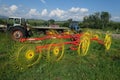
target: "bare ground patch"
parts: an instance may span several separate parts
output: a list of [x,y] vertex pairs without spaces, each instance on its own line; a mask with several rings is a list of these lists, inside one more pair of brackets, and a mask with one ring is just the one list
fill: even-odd
[[112,37],[116,39],[120,39],[120,34],[112,34]]

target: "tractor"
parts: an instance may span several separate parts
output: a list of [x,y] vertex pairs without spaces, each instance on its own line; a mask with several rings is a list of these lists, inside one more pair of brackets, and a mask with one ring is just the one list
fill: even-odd
[[29,37],[32,33],[30,27],[27,26],[26,21],[24,18],[18,17],[10,17],[7,21],[7,28],[6,29],[9,33],[10,31],[11,36],[13,40],[17,40],[24,37],[25,39],[25,37]]

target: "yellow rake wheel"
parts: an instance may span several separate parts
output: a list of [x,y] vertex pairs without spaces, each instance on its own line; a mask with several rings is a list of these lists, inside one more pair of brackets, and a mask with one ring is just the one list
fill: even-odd
[[[61,45],[54,45],[55,43],[54,42],[50,44],[48,48],[47,57],[47,58],[50,62],[51,60],[54,61],[58,61],[63,57],[64,53],[64,44],[62,43],[59,44]],[[57,42],[56,44],[58,44]]]
[[78,50],[78,55],[85,56],[87,54],[90,44],[90,38],[87,36],[82,36],[82,38],[80,40],[79,47],[78,45],[78,49],[77,52]]
[[104,45],[106,50],[109,50],[111,45],[111,40],[112,42],[110,34],[108,33],[107,32],[104,40]]
[[26,44],[24,45],[18,50],[17,54],[17,58],[16,58],[19,65],[20,66],[23,68],[32,66],[37,63],[38,63],[42,55],[40,54],[42,53],[36,53],[35,47],[36,49],[35,44]]
[[84,34],[84,36],[89,36],[87,37],[91,38],[93,34],[92,31],[88,30],[90,31],[86,31]]

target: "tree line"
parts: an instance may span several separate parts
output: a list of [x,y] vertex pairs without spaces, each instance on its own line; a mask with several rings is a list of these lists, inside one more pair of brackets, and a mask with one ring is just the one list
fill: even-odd
[[[107,29],[120,29],[120,22],[116,22],[109,19],[111,19],[111,14],[108,12],[103,12],[105,11],[101,12],[97,12],[90,15],[84,17],[83,20],[84,21],[77,21],[79,22],[79,26],[82,28],[89,28],[100,29],[104,29],[102,30]],[[48,21],[44,20],[41,20],[29,19],[27,20],[28,24],[29,24],[33,26],[48,26],[52,24],[56,24],[60,26],[61,27],[69,27],[70,22],[71,24],[72,19],[69,19],[65,21],[55,21],[54,19],[46,20]],[[0,19],[0,24],[5,24],[6,22],[6,20],[4,19]]]
[[111,15],[109,12],[97,12],[88,16],[85,16],[82,23],[81,22],[81,27],[89,28],[102,29],[120,29],[120,22],[115,22],[111,20],[110,21]]

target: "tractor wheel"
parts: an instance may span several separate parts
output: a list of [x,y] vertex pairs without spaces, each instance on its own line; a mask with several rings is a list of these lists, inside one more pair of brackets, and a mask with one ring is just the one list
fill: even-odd
[[87,36],[82,36],[82,38],[80,40],[79,47],[78,45],[78,49],[77,52],[78,50],[78,55],[85,56],[87,54],[90,44],[90,38]]
[[38,52],[36,52],[36,47],[35,46],[37,45],[33,44],[27,44],[23,45],[18,51],[17,54],[17,59],[16,57],[17,62],[20,67],[24,68],[32,66],[37,63],[38,63],[41,58],[42,55]]
[[33,34],[32,30],[28,30],[30,31],[27,31],[27,35],[25,36],[29,37],[33,36]]
[[[64,53],[64,43],[60,41],[58,42],[60,43],[56,42],[58,43],[54,42],[53,42],[49,45],[47,54],[47,58],[50,62],[51,60],[54,61],[58,61],[63,57]],[[60,45],[57,45],[58,44]]]
[[106,50],[109,50],[111,45],[111,37],[110,33],[106,33],[106,35],[104,41],[104,45]]
[[17,28],[13,28],[11,31],[11,36],[13,40],[17,41],[21,38],[27,37],[26,36],[26,32],[23,28],[15,27]]

